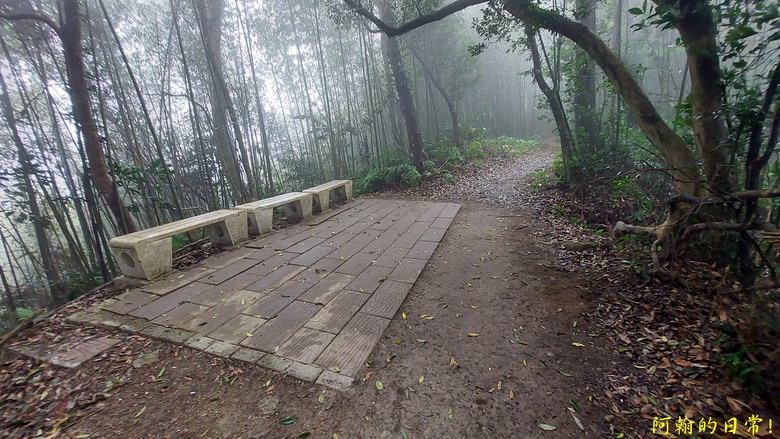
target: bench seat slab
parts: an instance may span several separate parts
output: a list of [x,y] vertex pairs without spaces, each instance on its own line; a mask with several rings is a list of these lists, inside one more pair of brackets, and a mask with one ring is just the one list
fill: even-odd
[[346,202],[353,200],[352,191],[352,180],[335,180],[330,182],[304,190],[303,192],[313,194],[313,209],[315,213],[321,213],[330,209],[330,196],[332,191],[335,199]]
[[247,219],[248,231],[250,235],[258,236],[272,231],[273,211],[274,207],[284,206],[286,217],[305,219],[312,215],[312,208],[313,198],[311,194],[298,192],[294,192],[236,206],[235,209],[242,210],[247,212]]

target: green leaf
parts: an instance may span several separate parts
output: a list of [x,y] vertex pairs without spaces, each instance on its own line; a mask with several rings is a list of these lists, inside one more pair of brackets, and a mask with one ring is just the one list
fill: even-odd
[[375,386],[377,390],[383,390],[384,388],[384,386],[382,382],[378,380],[375,382]]
[[451,407],[449,408],[448,409],[448,413],[447,417],[449,421],[453,421],[454,419],[454,413]]
[[143,414],[146,411],[147,407],[145,404],[133,417],[133,418],[137,418]]
[[402,426],[400,428],[400,436],[404,439],[409,439],[409,434],[407,430]]
[[318,400],[319,404],[323,404],[325,402],[325,398],[324,394],[320,394],[318,398]]
[[631,8],[627,11],[633,15],[642,15],[644,12],[641,8],[635,7]]
[[537,426],[541,429],[547,431],[552,431],[557,429],[558,428],[554,426],[549,424],[541,423]]
[[297,438],[302,439],[308,438],[310,436],[310,432],[306,431],[308,432],[302,432],[299,434],[298,434]]
[[297,423],[297,418],[293,417],[288,417],[280,421],[280,424],[284,426],[288,426],[294,424],[296,421]]

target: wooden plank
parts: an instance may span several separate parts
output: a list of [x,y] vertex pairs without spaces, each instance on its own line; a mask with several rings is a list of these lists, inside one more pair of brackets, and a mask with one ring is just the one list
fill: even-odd
[[350,241],[340,246],[328,255],[328,257],[335,259],[347,260],[362,250],[366,245],[365,243]]
[[185,302],[196,295],[213,288],[211,285],[196,282],[180,288],[129,313],[132,316],[151,320],[172,309],[179,305],[180,303]]
[[215,224],[242,215],[239,211],[223,209],[188,218],[143,230],[119,236],[111,239],[110,245],[113,247],[128,248],[134,248],[136,243],[142,241],[154,241],[163,239],[181,233]]
[[218,288],[227,293],[233,292],[245,289],[245,287],[251,284],[256,282],[262,278],[245,272],[239,274],[232,278],[218,285]]
[[391,320],[358,312],[343,330],[330,344],[316,360],[316,364],[328,369],[339,368],[340,373],[352,376],[356,376]]
[[392,318],[398,310],[411,289],[413,284],[388,280],[383,283],[371,296],[360,312],[386,318]]
[[262,277],[256,282],[245,287],[246,290],[260,292],[269,292],[294,277],[305,269],[304,267],[289,265],[284,265]]
[[116,301],[102,308],[118,314],[126,314],[137,309],[146,304],[156,300],[159,296],[140,291],[141,290],[133,290],[123,293],[116,297]]
[[157,280],[152,283],[142,287],[141,290],[158,295],[163,295],[182,287],[216,271],[210,268],[196,266],[184,271],[174,271],[167,274],[161,279]]
[[397,266],[407,255],[410,249],[406,248],[402,248],[393,246],[385,251],[375,259],[375,265],[385,267],[389,267],[393,268]]
[[338,334],[343,328],[360,309],[370,296],[367,294],[350,291],[341,291],[305,325],[305,327],[334,334]]
[[192,319],[206,311],[208,307],[190,303],[183,303],[178,306],[152,320],[153,323],[169,327],[180,327]]
[[249,337],[241,343],[244,346],[272,353],[294,334],[312,317],[318,312],[319,306],[310,303],[295,301],[288,306],[275,318],[269,321],[262,326],[255,332],[253,337]]
[[406,258],[395,268],[390,276],[390,279],[402,282],[414,283],[425,267],[428,262],[425,260]]
[[213,285],[218,285],[260,263],[260,261],[252,259],[246,259],[242,258],[221,269],[218,270],[202,279],[201,282]]
[[385,280],[389,278],[391,274],[394,270],[392,268],[377,266],[370,266],[357,276],[346,288],[352,291],[361,292],[369,294],[373,293]]
[[434,203],[428,207],[424,213],[418,218],[418,221],[427,222],[431,222],[435,220],[440,214],[447,205],[444,203]]
[[229,302],[224,302],[208,309],[190,320],[186,323],[180,326],[183,329],[196,332],[200,334],[205,335],[215,330],[236,316],[239,312],[241,307],[235,303]]
[[454,220],[451,218],[447,218],[437,217],[431,224],[430,228],[435,228],[448,229],[451,224]]
[[443,209],[439,215],[439,217],[444,218],[454,218],[458,212],[460,210],[461,206],[460,204],[452,203],[448,203],[446,207]]
[[288,262],[293,265],[305,266],[309,266],[313,264],[333,251],[333,248],[325,246],[317,246],[302,254],[296,258]]
[[248,337],[253,336],[257,329],[267,322],[267,320],[242,314],[238,314],[206,335],[212,338],[234,344],[239,344]]
[[281,252],[268,259],[259,263],[248,270],[247,273],[257,276],[262,277],[267,275],[286,264],[293,259],[298,256],[298,254],[292,253]]
[[243,247],[238,249],[224,251],[214,256],[208,258],[200,264],[206,267],[216,269],[221,269],[255,252],[256,250],[252,248]]
[[439,242],[443,237],[447,229],[430,227],[420,238],[420,241],[424,241]]
[[283,344],[279,348],[277,355],[307,364],[313,363],[335,337],[335,335],[311,329],[305,327],[300,329]]
[[319,282],[315,284],[308,290],[304,294],[299,297],[299,300],[319,304],[326,304],[339,292],[355,279],[354,276],[338,273],[331,273],[325,277]]
[[356,276],[362,272],[371,265],[371,260],[373,260],[373,255],[370,255],[360,252],[346,261],[334,270],[339,273],[348,274]]
[[294,281],[289,281],[259,299],[253,304],[245,308],[242,312],[245,314],[267,319],[271,319],[275,317],[286,307],[305,292],[313,285]]
[[405,257],[427,260],[432,256],[438,246],[438,242],[424,241],[418,241],[409,251]]
[[314,236],[311,236],[286,249],[286,251],[294,253],[302,254],[324,242],[326,238],[322,238]]

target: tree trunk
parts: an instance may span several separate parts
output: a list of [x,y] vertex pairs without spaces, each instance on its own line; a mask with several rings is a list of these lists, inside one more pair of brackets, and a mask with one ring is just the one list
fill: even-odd
[[432,67],[419,54],[413,47],[409,47],[413,55],[417,60],[425,73],[431,81],[434,86],[441,94],[448,108],[452,124],[453,136],[453,143],[456,148],[460,148],[459,124],[457,106],[453,98],[441,81],[437,73],[433,71]]
[[[409,85],[409,81],[403,67],[402,57],[399,45],[397,39],[393,38],[388,38],[387,43],[387,61],[393,74],[396,88],[398,95],[406,127],[409,150],[411,154],[412,162],[418,170],[422,170],[423,157],[422,144],[422,138],[420,133],[417,112]],[[390,8],[389,10],[388,0],[383,0],[379,2],[380,17],[386,22],[392,22]]]
[[81,19],[77,0],[63,0],[62,21],[60,36],[63,46],[70,95],[76,121],[84,140],[86,153],[89,165],[88,173],[92,181],[116,219],[121,234],[137,231],[136,223],[126,208],[108,171],[96,124],[93,116],[81,48]]
[[[577,71],[573,81],[574,97],[575,135],[580,146],[588,153],[594,153],[600,150],[600,122],[598,116],[596,102],[596,78],[595,63],[582,48],[578,48],[575,53],[575,60]],[[591,31],[595,31],[596,23],[596,2],[592,0],[576,0],[576,13],[581,23]]]

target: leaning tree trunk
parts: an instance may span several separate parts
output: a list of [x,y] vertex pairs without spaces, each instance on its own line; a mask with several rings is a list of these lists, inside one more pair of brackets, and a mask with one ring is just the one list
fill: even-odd
[[[397,38],[388,38],[387,43],[387,61],[393,74],[396,88],[398,95],[407,131],[407,136],[413,163],[419,170],[422,170],[423,155],[422,146],[422,138],[420,132],[417,112],[409,85],[409,80],[403,67],[402,57]],[[388,3],[388,0],[381,0],[379,4],[380,17],[387,22],[391,22],[391,15]]]
[[[577,48],[575,54],[575,60],[577,68],[577,73],[574,77],[573,83],[574,93],[574,109],[575,135],[581,148],[590,153],[594,153],[600,150],[600,122],[598,116],[596,102],[596,78],[595,63],[583,49]],[[596,2],[592,0],[576,0],[576,12],[582,24],[593,32],[596,26]]]
[[70,95],[76,121],[84,141],[89,167],[88,173],[95,186],[116,219],[119,228],[122,233],[129,233],[137,230],[136,223],[125,206],[109,173],[106,164],[102,146],[99,139],[97,126],[93,117],[86,77],[81,45],[81,18],[77,0],[63,0],[62,17],[62,24],[60,35],[63,46]]
[[418,52],[411,46],[410,50],[421,66],[424,72],[428,77],[444,99],[449,111],[453,129],[453,142],[456,148],[460,148],[460,136],[458,114],[457,105],[454,99],[442,82],[437,74],[427,60],[420,56]]

